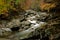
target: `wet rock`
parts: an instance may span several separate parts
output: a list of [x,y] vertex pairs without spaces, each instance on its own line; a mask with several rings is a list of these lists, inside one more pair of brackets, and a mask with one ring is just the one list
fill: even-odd
[[[49,17],[51,17],[52,18],[53,16],[51,17],[52,14],[49,14],[45,12],[38,12],[33,10],[26,10],[26,13],[24,14],[24,16],[22,16],[23,18],[21,19],[20,16],[18,18],[14,18],[9,21],[4,20],[4,22],[3,21],[1,21],[1,24],[2,24],[1,28],[0,28],[0,35],[1,35],[1,38],[3,36],[4,39],[4,36],[8,36],[8,37],[5,37],[12,40],[21,40],[26,38],[30,38],[30,37],[37,36],[37,35],[40,35],[40,38],[39,38],[41,40],[43,39],[44,40],[45,38],[48,38],[49,39],[48,37],[51,37],[50,32],[52,34],[53,32],[52,31],[55,31],[54,29],[56,28],[50,25],[53,25],[57,23],[54,20],[49,19]],[[49,20],[45,20],[45,19],[49,19]],[[4,32],[3,34],[2,32]],[[55,32],[58,33],[58,32]],[[2,26],[4,26],[2,27]],[[57,29],[56,30],[57,31]],[[51,30],[53,30],[51,31]],[[53,37],[54,37],[55,35]],[[58,22],[57,22],[58,23]],[[2,29],[1,29],[2,28]],[[47,39],[46,40],[47,40]]]

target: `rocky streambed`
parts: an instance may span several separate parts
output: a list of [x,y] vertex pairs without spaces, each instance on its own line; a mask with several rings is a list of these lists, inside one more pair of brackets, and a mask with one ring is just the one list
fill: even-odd
[[[7,40],[22,40],[28,38],[39,35],[40,37],[39,38],[36,38],[37,40],[41,40],[45,38],[49,38],[50,37],[50,35],[52,35],[52,33],[49,31],[51,29],[52,31],[54,31],[55,27],[54,28],[50,25],[52,23],[48,22],[48,20],[47,19],[49,19],[51,17],[52,18],[52,15],[48,13],[45,12],[41,12],[39,11],[39,12],[33,10],[26,10],[23,15],[22,13],[17,16],[16,16],[16,18],[12,17],[11,20],[7,21],[7,20],[2,20],[0,19],[1,22],[0,22],[0,37],[2,40],[3,38]],[[55,35],[53,36],[55,38]],[[32,38],[31,40],[33,40]],[[57,22],[54,22],[57,23]],[[50,24],[47,23],[50,23]],[[48,39],[45,39],[48,40]],[[48,25],[49,25],[49,26]],[[47,26],[48,26],[48,27]],[[50,27],[51,26],[51,27]],[[48,27],[49,27],[49,28]],[[57,30],[57,29],[56,30]],[[50,33],[51,33],[51,34]],[[57,35],[57,34],[56,34]],[[28,39],[27,39],[28,40]]]

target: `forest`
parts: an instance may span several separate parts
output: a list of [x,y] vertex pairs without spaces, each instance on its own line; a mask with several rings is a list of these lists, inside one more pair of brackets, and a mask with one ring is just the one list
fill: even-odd
[[60,40],[60,0],[0,0],[0,40]]

